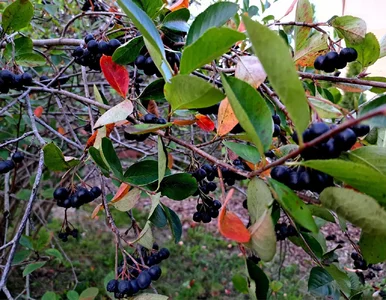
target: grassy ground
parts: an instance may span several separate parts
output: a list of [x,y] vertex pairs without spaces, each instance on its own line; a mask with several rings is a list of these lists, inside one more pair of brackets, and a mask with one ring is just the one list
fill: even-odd
[[[163,240],[156,240],[161,246],[169,248],[171,254],[170,258],[161,264],[163,275],[154,285],[160,294],[168,295],[174,299],[248,299],[248,296],[240,293],[233,288],[232,277],[236,274],[244,274],[244,259],[238,255],[239,251],[236,244],[226,241],[216,233],[209,232],[205,226],[200,225],[194,228],[190,228],[184,231],[182,242],[175,244],[171,239],[169,229],[161,230],[155,236],[161,236]],[[64,250],[70,258],[76,271],[79,283],[76,289],[79,293],[89,287],[97,287],[100,291],[99,296],[101,300],[106,297],[103,281],[106,275],[114,270],[114,259],[115,251],[113,235],[101,224],[102,220],[79,225],[81,236],[77,241],[72,238],[66,243],[61,243]],[[66,300],[65,293],[73,288],[72,272],[69,263],[64,260],[62,264],[51,260],[42,268],[31,274],[31,296],[39,300],[46,291],[53,291]],[[280,281],[285,285],[274,298],[279,299],[304,299],[305,282],[299,280],[299,270],[295,265],[282,267]],[[15,292],[23,289],[22,269],[12,273],[11,283],[8,287]],[[116,220],[118,226],[128,226],[128,217],[122,213],[115,213]],[[267,273],[273,274],[277,277],[278,265],[274,264],[262,266]],[[55,219],[50,221],[49,227],[55,232],[60,228],[61,220]],[[146,217],[139,211],[135,211],[136,218],[140,220]]]

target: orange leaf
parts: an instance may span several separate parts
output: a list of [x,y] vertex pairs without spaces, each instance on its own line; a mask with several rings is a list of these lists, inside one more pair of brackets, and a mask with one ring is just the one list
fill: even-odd
[[66,132],[63,127],[59,127],[58,130],[58,132],[62,135],[64,135]]
[[221,101],[219,108],[218,117],[218,123],[217,134],[220,136],[226,135],[228,133],[239,123],[229,102],[227,96],[225,99]]
[[115,123],[109,123],[111,124],[107,124],[106,127],[106,136],[108,137],[114,128],[115,127]]
[[240,243],[247,243],[251,237],[250,233],[238,216],[232,212],[226,210],[227,203],[232,196],[235,189],[230,190],[224,203],[220,211],[218,219],[218,225],[220,233],[225,237]]
[[42,106],[38,106],[34,111],[34,115],[39,118],[41,117],[43,112],[43,108]]
[[153,114],[157,116],[158,118],[159,116],[159,114],[158,107],[155,101],[154,100],[150,100],[147,107],[148,112]]
[[100,60],[100,65],[103,73],[106,79],[112,88],[116,90],[118,94],[125,98],[128,92],[129,84],[129,74],[127,70],[124,66],[117,64],[113,61],[111,56],[103,55]]
[[195,121],[197,120],[183,120],[175,119],[174,121],[173,119],[173,124],[175,125],[182,126],[191,125],[197,122]]
[[128,193],[130,189],[130,185],[126,184],[127,183],[122,183],[118,189],[118,190],[114,197],[113,198],[110,203],[114,203],[117,202]]
[[96,206],[92,213],[91,219],[92,217],[92,219],[96,218],[97,214],[98,216],[99,211],[104,209],[103,206],[103,204],[100,204]]
[[356,142],[352,147],[350,150],[353,150],[363,147],[363,146],[360,142]]
[[98,131],[99,130],[95,130],[91,137],[88,140],[86,144],[86,149],[88,149],[90,147],[94,145]]
[[[252,162],[245,161],[245,162],[249,168],[253,171],[260,169],[267,164],[269,163],[267,162],[269,161],[265,160],[265,164],[263,161],[261,161],[256,164],[250,163]],[[266,177],[270,175],[270,169],[263,171],[260,175],[260,177]]]
[[172,5],[171,5],[169,9],[172,11],[176,11],[176,10],[184,8],[188,8],[189,6],[189,0],[178,0],[177,2]]
[[200,114],[196,114],[195,116],[197,120],[196,119],[196,124],[203,130],[209,132],[214,130],[215,129],[215,125],[213,121],[208,116]]
[[172,154],[170,153],[168,153],[168,168],[171,170],[172,169],[174,160]]

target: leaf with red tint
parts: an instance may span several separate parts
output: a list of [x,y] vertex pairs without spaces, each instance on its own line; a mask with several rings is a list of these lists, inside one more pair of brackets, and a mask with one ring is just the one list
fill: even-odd
[[100,204],[96,206],[92,213],[92,214],[91,218],[94,219],[96,218],[100,210],[104,210],[103,204]]
[[220,211],[218,219],[218,225],[220,233],[225,237],[240,243],[248,243],[251,237],[250,233],[238,216],[232,212],[226,210],[226,205],[229,200],[233,195],[234,189],[232,189],[228,194],[226,199]]
[[57,131],[62,135],[64,135],[66,132],[64,128],[63,127],[59,127]]
[[188,8],[189,6],[189,0],[178,0],[177,2],[172,5],[171,5],[169,9],[172,11],[176,11],[176,10],[184,8]]
[[229,102],[227,96],[225,99],[221,101],[219,108],[218,117],[218,123],[217,134],[220,136],[226,135],[228,133],[239,123]]
[[43,112],[43,108],[42,106],[38,106],[34,111],[34,115],[39,118],[41,117]]
[[121,199],[128,193],[130,189],[130,185],[125,183],[122,183],[119,188],[117,192],[113,198],[110,203],[114,203],[117,202]]
[[128,92],[129,84],[129,74],[127,70],[124,66],[117,64],[113,61],[111,56],[107,56],[103,55],[100,60],[100,65],[103,73],[106,79],[112,88],[116,90],[118,94],[125,98]]
[[87,149],[92,146],[94,145],[98,131],[99,130],[95,130],[91,137],[87,140],[86,145],[86,149]]
[[195,123],[196,123],[196,122],[195,118],[194,120],[185,120],[175,119],[174,121],[173,119],[173,124],[179,126],[184,126],[191,125]]
[[167,167],[171,170],[173,166],[174,161],[173,157],[171,153],[168,153],[168,163]]
[[203,130],[209,132],[214,130],[215,129],[215,125],[214,123],[208,116],[200,114],[197,114],[195,115],[196,119],[196,124]]
[[154,100],[150,100],[147,107],[148,112],[153,114],[158,117],[159,117],[159,112],[157,104]]

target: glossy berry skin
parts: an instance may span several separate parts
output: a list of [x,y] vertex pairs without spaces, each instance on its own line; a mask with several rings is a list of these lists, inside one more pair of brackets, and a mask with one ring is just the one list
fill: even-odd
[[139,55],[135,60],[134,64],[135,64],[136,67],[140,70],[144,70],[145,67],[146,57],[142,55]]
[[168,122],[163,118],[158,118],[156,122],[158,124],[165,124]]
[[337,134],[334,138],[334,142],[337,148],[341,150],[342,151],[346,151],[350,149],[356,143],[357,137],[353,130],[352,130],[348,128],[343,131]]
[[321,55],[317,57],[314,62],[314,68],[317,70],[322,70],[324,69],[324,65],[325,55]]
[[4,82],[6,84],[13,84],[14,80],[14,76],[15,76],[11,71],[7,70],[1,70],[0,73],[0,77]]
[[280,126],[276,124],[274,124],[273,138],[274,137],[276,137],[280,135],[281,131]]
[[205,179],[205,178],[207,175],[206,171],[204,169],[200,168],[198,169],[192,174],[197,180],[197,181],[201,181],[201,180]]
[[311,125],[308,130],[308,134],[305,138],[305,136],[303,136],[305,142],[307,142],[318,137],[323,134],[329,131],[330,129],[330,127],[326,124],[322,122],[316,122]]
[[85,188],[79,187],[76,194],[80,202],[81,201],[83,203],[88,203],[92,198],[92,196],[89,191]]
[[69,198],[71,202],[71,207],[76,208],[80,207],[83,203],[77,196],[78,195],[73,195]]
[[138,292],[140,289],[138,285],[138,283],[136,279],[134,280],[132,280],[130,281],[132,293],[133,295],[137,293],[138,293]]
[[113,39],[108,42],[110,43],[108,43],[111,48],[115,50],[119,47],[121,46],[121,42],[120,41],[116,39]]
[[148,272],[149,271],[143,270],[139,275],[136,280],[137,280],[138,286],[141,290],[143,290],[149,287],[151,283],[151,277]]
[[149,76],[154,74],[156,72],[157,68],[154,63],[154,62],[151,57],[148,57],[145,62],[144,71],[145,74]]
[[202,216],[200,212],[198,211],[194,213],[193,216],[193,221],[197,222],[198,223],[202,221]]
[[99,187],[95,186],[89,191],[92,193],[94,199],[98,198],[102,193],[101,189]]
[[149,113],[145,115],[144,114],[143,121],[145,123],[157,123],[158,119],[154,114]]
[[106,290],[109,292],[114,293],[112,292],[116,292],[118,291],[117,287],[118,289],[118,280],[113,279],[109,281],[106,287]]
[[104,41],[100,41],[98,44],[98,52],[102,54],[110,56],[111,55],[110,52],[111,54],[111,49],[108,43]]
[[131,289],[131,285],[128,280],[121,280],[120,282],[119,280],[118,287],[118,292],[122,294],[126,294],[130,293]]
[[347,65],[347,61],[339,55],[339,59],[337,61],[336,66],[335,64],[336,69],[342,69],[346,67]]
[[356,269],[366,270],[368,269],[367,262],[365,260],[361,259],[360,260],[356,260],[354,261],[354,265]]
[[287,183],[289,181],[290,173],[289,168],[285,166],[275,166],[271,171],[271,178],[283,183]]
[[370,132],[370,127],[368,125],[362,124],[357,124],[351,128],[357,136],[358,137],[362,137],[366,135]]
[[77,46],[79,47],[76,47],[72,53],[72,56],[75,57],[80,57],[84,54],[84,50],[81,46]]
[[21,152],[15,152],[12,156],[12,160],[17,163],[19,163],[23,161],[24,159],[24,154]]
[[298,176],[298,184],[299,190],[306,189],[309,187],[311,182],[311,178],[308,172],[306,171],[302,171],[304,172],[300,172]]
[[281,124],[281,120],[279,116],[280,115],[275,114],[273,115],[272,116],[272,117],[274,124],[280,125]]
[[210,183],[207,183],[207,189],[212,192],[216,190],[217,186],[216,183],[212,182],[208,182]]
[[25,86],[31,86],[33,82],[33,79],[31,74],[26,72],[27,73],[23,73],[21,79],[21,83]]
[[87,44],[89,41],[94,40],[94,36],[92,34],[88,34],[84,39],[85,43]]
[[60,200],[64,200],[68,198],[70,193],[68,189],[63,187],[56,188],[53,194],[54,199]]
[[160,267],[156,265],[151,267],[148,270],[148,272],[151,278],[151,280],[154,280],[155,281],[159,279],[162,273],[162,271]]
[[209,223],[211,222],[211,218],[210,214],[205,212],[206,213],[202,213],[202,222],[205,223]]
[[299,173],[295,172],[297,171],[292,171],[290,174],[288,184],[289,187],[294,190],[299,190]]
[[218,200],[214,200],[213,203],[213,208],[217,210],[219,210],[220,209],[222,205],[220,201]]
[[330,73],[334,71],[339,61],[339,56],[337,52],[336,52],[333,51],[326,54],[323,64],[324,64],[324,68],[323,70],[328,73]]
[[352,62],[356,60],[358,56],[358,54],[356,50],[352,48],[345,48],[341,50],[339,55],[347,62]]
[[161,248],[158,253],[158,254],[161,259],[162,260],[163,260],[167,259],[170,255],[170,251],[166,248]]
[[210,213],[209,213],[211,218],[217,218],[219,215],[219,210],[214,210],[216,209],[212,208],[210,209]]
[[92,53],[97,53],[98,51],[98,42],[94,40],[90,40],[87,44],[87,49]]

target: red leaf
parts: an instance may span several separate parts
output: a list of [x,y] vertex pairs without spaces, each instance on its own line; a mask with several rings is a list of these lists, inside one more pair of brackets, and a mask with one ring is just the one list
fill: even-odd
[[238,216],[232,212],[226,210],[226,205],[230,198],[232,197],[234,189],[232,189],[228,194],[226,199],[220,211],[218,219],[218,225],[220,233],[225,237],[240,243],[247,243],[251,237],[250,233]]
[[118,202],[121,199],[128,193],[130,189],[130,185],[126,184],[127,183],[122,183],[119,188],[117,192],[113,198],[110,203],[114,203]]
[[215,129],[215,125],[214,123],[208,116],[200,114],[195,115],[196,119],[196,123],[202,130],[207,131],[209,132],[214,130]]
[[128,92],[129,84],[129,74],[127,70],[124,66],[117,64],[113,61],[111,56],[107,56],[103,55],[100,60],[100,65],[103,73],[106,79],[112,88],[116,90],[118,94],[125,98]]
[[34,111],[34,115],[39,118],[41,117],[43,112],[43,108],[42,106],[38,106]]

